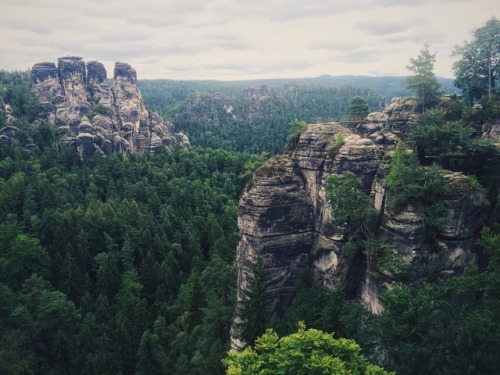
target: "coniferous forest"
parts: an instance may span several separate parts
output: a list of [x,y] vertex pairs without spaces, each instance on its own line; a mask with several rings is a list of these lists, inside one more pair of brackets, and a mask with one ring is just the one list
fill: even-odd
[[[41,110],[29,86],[29,72],[0,72],[0,102],[11,110],[0,112],[0,128],[17,127],[14,142],[0,142],[0,374],[13,375],[44,374],[190,374],[319,373],[414,374],[496,374],[500,367],[500,217],[493,205],[488,222],[479,235],[477,261],[459,276],[416,285],[401,283],[381,297],[386,309],[379,315],[370,314],[356,299],[347,299],[342,290],[330,291],[304,279],[284,315],[269,315],[262,304],[255,311],[263,325],[254,329],[253,348],[244,350],[244,356],[228,355],[230,329],[236,305],[236,247],[238,242],[237,203],[253,172],[264,163],[268,154],[283,153],[293,119],[338,118],[348,116],[351,97],[362,97],[371,111],[380,110],[390,94],[367,87],[296,84],[276,87],[269,83],[268,92],[241,96],[239,87],[224,90],[209,81],[210,91],[185,82],[156,97],[154,82],[145,82],[141,88],[149,105],[189,135],[193,148],[171,147],[156,155],[116,155],[83,159],[58,137],[54,123],[35,122]],[[433,108],[442,92],[432,76],[419,75],[419,60],[415,60],[413,80],[403,89],[413,92],[423,112],[418,128],[407,140],[414,153],[397,148],[391,169],[395,205],[430,197],[432,177],[416,181],[417,172],[434,161],[437,169],[447,168],[467,174],[472,185],[487,192],[489,199],[497,204],[500,171],[497,146],[481,138],[472,105],[480,103],[487,120],[500,119],[500,66],[497,61],[489,79],[482,74],[470,79],[471,63],[484,70],[481,58],[469,62],[467,44],[455,50],[462,58],[455,68],[457,86],[464,95],[446,109]],[[320,341],[324,356],[312,365],[299,354]],[[481,47],[481,33],[472,42]],[[486,25],[499,30],[498,20]],[[411,193],[406,187],[413,184],[417,187]],[[215,86],[222,94],[209,93]],[[418,91],[429,86],[435,91]]]

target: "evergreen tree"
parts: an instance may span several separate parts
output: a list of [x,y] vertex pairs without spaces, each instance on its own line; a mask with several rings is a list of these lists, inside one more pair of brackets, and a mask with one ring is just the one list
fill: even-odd
[[348,111],[349,109],[349,115],[352,116],[366,117],[369,113],[369,109],[367,101],[362,97],[358,96],[353,96],[350,101]]
[[426,107],[430,106],[435,101],[439,98],[440,92],[440,86],[433,71],[434,69],[435,57],[436,53],[432,54],[429,49],[429,45],[425,44],[423,49],[421,49],[417,58],[410,58],[410,64],[406,66],[413,74],[407,78],[406,85],[407,88],[415,92],[422,107],[422,113],[424,112]]
[[258,258],[257,263],[253,270],[253,279],[250,286],[250,290],[244,292],[244,297],[239,310],[239,315],[243,322],[239,328],[242,340],[249,345],[253,345],[255,339],[263,333],[267,327],[270,317],[270,313],[264,299],[264,295],[266,284],[268,277],[261,258]]
[[167,357],[161,344],[158,335],[154,334],[150,330],[146,330],[142,336],[139,347],[137,367],[135,374],[138,375],[161,375],[168,372],[167,363]]

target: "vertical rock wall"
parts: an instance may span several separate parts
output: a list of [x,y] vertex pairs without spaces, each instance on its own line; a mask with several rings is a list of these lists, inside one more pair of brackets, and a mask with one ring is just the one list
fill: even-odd
[[[325,180],[328,175],[351,171],[359,177],[366,193],[371,195],[380,217],[380,233],[385,235],[409,268],[408,281],[416,283],[461,272],[474,258],[474,244],[477,233],[486,220],[490,206],[483,191],[470,185],[467,177],[461,174],[447,171],[445,175],[452,189],[445,199],[448,209],[448,223],[429,241],[422,208],[409,206],[399,213],[392,212],[387,205],[384,177],[386,162],[398,139],[397,135],[389,130],[397,130],[401,135],[416,122],[413,110],[406,101],[394,101],[392,109],[383,113],[371,113],[364,123],[359,125],[356,133],[346,129],[336,123],[310,124],[300,137],[296,150],[290,155],[275,156],[254,174],[252,181],[240,200],[238,219],[241,237],[237,250],[238,270],[238,301],[244,301],[246,292],[252,289],[253,273],[259,257],[268,276],[263,297],[272,312],[279,314],[286,309],[300,280],[304,277],[332,289],[342,287],[349,296],[358,298],[374,313],[382,312],[383,307],[378,298],[381,292],[391,287],[391,275],[367,269],[366,257],[360,252],[345,252],[343,248],[351,236],[352,229],[335,225],[335,214],[327,204],[325,194]],[[238,328],[244,322],[236,315],[231,332],[232,349],[241,350],[246,344],[240,340]],[[341,137],[345,141],[341,147],[337,143]]]
[[58,60],[58,65],[51,63],[38,63],[32,69],[31,85],[33,90],[44,108],[45,120],[55,123],[61,136],[70,144],[74,145],[82,155],[121,153],[156,153],[162,145],[168,146],[179,143],[189,147],[189,140],[181,133],[175,133],[174,126],[155,114],[148,111],[137,87],[137,73],[129,64],[117,62],[115,66],[113,85],[110,89],[107,80],[107,73],[103,65],[97,61],[84,62],[81,57],[63,57]]

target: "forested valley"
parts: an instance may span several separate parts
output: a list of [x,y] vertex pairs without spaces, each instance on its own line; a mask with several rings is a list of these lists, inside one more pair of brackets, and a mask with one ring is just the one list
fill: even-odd
[[[349,106],[351,98],[359,96],[366,101],[371,112],[381,110],[389,102],[391,97],[410,94],[409,90],[405,88],[404,77],[337,77],[323,76],[318,78],[302,79],[223,82],[213,81],[188,82],[161,80],[138,81],[139,87],[150,108],[160,113],[175,124],[176,129],[186,133],[194,145],[242,152],[278,154],[282,152],[288,132],[289,123],[296,118],[307,122],[339,120],[349,116]],[[439,79],[447,93],[458,93],[450,79]]]
[[[264,325],[255,327],[252,345],[240,355],[229,354],[229,333],[236,306],[236,249],[239,233],[237,223],[238,200],[254,173],[265,161],[268,154],[280,154],[293,136],[294,119],[312,122],[317,118],[340,118],[348,116],[352,97],[363,97],[371,111],[381,110],[390,94],[359,86],[306,84],[274,85],[267,82],[267,90],[241,94],[241,87],[204,83],[176,83],[170,92],[154,82],[144,82],[141,88],[148,104],[190,137],[192,148],[173,146],[156,155],[116,155],[83,159],[60,139],[54,124],[37,121],[40,108],[29,87],[29,72],[1,72],[0,157],[0,374],[18,375],[41,374],[252,374],[266,364],[274,375],[298,358],[319,373],[388,373],[379,366],[399,374],[495,374],[500,367],[500,219],[494,207],[478,239],[477,261],[458,277],[438,279],[417,286],[400,283],[381,297],[386,309],[379,315],[371,314],[355,299],[346,299],[342,290],[332,291],[310,283],[306,276],[284,315],[269,315],[261,303],[254,312]],[[498,148],[481,138],[481,123],[500,118],[500,93],[483,80],[467,81],[466,65],[458,65],[456,82],[464,95],[462,100],[455,96],[452,107],[435,109],[438,100],[422,102],[421,86],[400,89],[414,91],[425,115],[407,142],[416,152],[397,151],[393,168],[395,181],[405,173],[412,191],[394,181],[393,189],[400,192],[398,205],[421,199],[434,187],[422,170],[435,160],[437,169],[448,168],[468,174],[472,186],[486,192],[493,203],[497,205],[499,181]],[[301,355],[319,342],[328,350],[308,356]],[[485,117],[478,121],[472,106],[481,103]],[[13,143],[2,136],[17,127]],[[500,68],[497,63],[494,73],[498,83]],[[220,94],[209,93],[215,87]]]

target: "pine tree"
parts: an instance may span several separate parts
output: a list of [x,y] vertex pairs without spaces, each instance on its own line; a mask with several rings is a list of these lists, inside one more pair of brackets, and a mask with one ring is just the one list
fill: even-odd
[[424,112],[426,107],[432,104],[436,100],[437,100],[440,94],[440,86],[433,71],[434,67],[436,53],[432,54],[429,49],[429,45],[424,43],[424,48],[420,50],[419,56],[416,59],[411,57],[410,63],[407,67],[413,74],[407,78],[406,87],[411,90],[415,91],[422,107],[422,113]]
[[257,263],[253,270],[253,274],[254,278],[251,284],[250,290],[244,292],[244,299],[240,311],[240,316],[243,321],[241,328],[240,326],[241,338],[249,345],[253,345],[255,339],[263,333],[267,327],[270,313],[264,300],[265,284],[268,277],[264,268],[263,262],[261,258],[258,258]]

